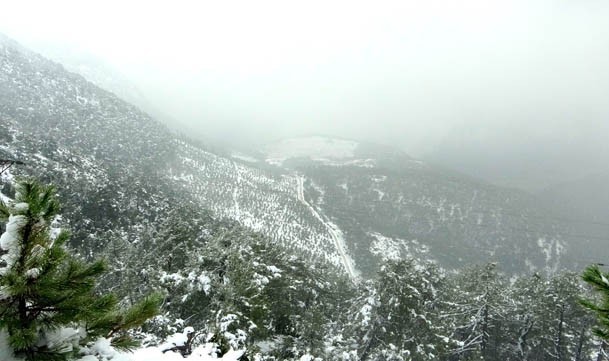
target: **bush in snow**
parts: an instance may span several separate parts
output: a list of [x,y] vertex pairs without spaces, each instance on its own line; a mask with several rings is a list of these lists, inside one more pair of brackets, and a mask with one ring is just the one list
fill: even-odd
[[115,348],[130,349],[138,345],[126,331],[138,326],[157,313],[160,300],[157,295],[148,297],[141,302],[126,310],[118,309],[116,297],[111,294],[100,295],[95,293],[96,278],[106,270],[105,262],[86,263],[70,255],[64,246],[69,237],[68,232],[52,229],[50,225],[60,209],[54,189],[30,180],[18,182],[15,200],[9,205],[0,204],[0,217],[8,221],[5,232],[0,238],[0,336],[10,348],[14,357],[30,360],[64,360],[76,355],[80,347],[94,342],[100,338],[107,338]]

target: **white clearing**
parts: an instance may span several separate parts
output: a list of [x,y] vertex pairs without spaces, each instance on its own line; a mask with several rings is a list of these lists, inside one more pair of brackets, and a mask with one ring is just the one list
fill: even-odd
[[318,213],[316,209],[307,202],[304,195],[304,176],[297,176],[297,198],[302,203],[310,210],[314,217],[318,219],[327,229],[334,243],[334,245],[340,257],[340,260],[349,277],[355,282],[358,278],[358,273],[355,269],[353,260],[349,256],[346,251],[346,246],[343,234],[337,225],[325,219]]
[[252,163],[257,163],[260,161],[259,160],[255,158],[245,154],[239,152],[235,152],[231,154],[231,156],[232,158],[240,160],[245,162]]
[[313,160],[338,160],[353,159],[355,150],[358,146],[358,143],[354,141],[329,138],[318,136],[313,137],[293,138],[284,140],[272,145],[266,147],[266,161],[271,164],[281,165],[286,159],[295,158],[309,158]]

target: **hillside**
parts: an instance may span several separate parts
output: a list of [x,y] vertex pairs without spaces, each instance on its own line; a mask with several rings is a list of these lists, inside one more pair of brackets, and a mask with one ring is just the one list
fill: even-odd
[[553,212],[541,206],[536,198],[524,192],[495,186],[411,158],[395,149],[330,138],[313,137],[293,139],[265,147],[266,162],[296,173],[302,177],[308,201],[343,232],[348,249],[356,264],[366,273],[372,272],[380,260],[387,257],[402,257],[409,255],[434,259],[445,267],[458,268],[464,265],[489,260],[501,263],[504,268],[514,272],[541,270],[554,270],[575,265],[569,238],[562,235],[570,232],[568,228],[552,217]]
[[[5,285],[16,280],[27,286],[38,281],[39,269],[14,268],[8,260],[27,232],[19,232],[20,212],[29,212],[29,204],[16,197],[15,181],[30,176],[55,185],[62,205],[61,217],[31,218],[50,244],[57,227],[71,229],[70,251],[87,260],[103,257],[109,262],[108,272],[98,279],[96,293],[107,295],[114,292],[121,304],[132,305],[154,291],[160,294],[162,312],[133,333],[144,344],[132,355],[110,353],[110,335],[77,343],[82,331],[73,328],[28,330],[33,348],[51,344],[63,359],[92,360],[142,360],[165,359],[165,352],[178,346],[171,341],[194,334],[192,354],[167,353],[168,358],[276,361],[331,360],[430,360],[483,359],[491,361],[520,359],[524,356],[537,360],[578,359],[604,351],[589,331],[594,321],[580,306],[581,297],[595,299],[582,284],[579,273],[544,274],[575,265],[581,255],[592,256],[585,247],[577,248],[567,236],[571,231],[529,194],[488,184],[419,161],[392,147],[325,137],[290,138],[249,153],[211,151],[204,145],[175,133],[133,105],[6,38],[0,36],[0,158],[23,161],[0,176],[3,221],[0,270],[10,269],[17,276],[1,278]],[[0,359],[24,360],[7,341],[7,327],[0,328]],[[4,287],[0,307],[20,310],[27,298],[15,299]],[[38,243],[29,252],[32,259],[38,258]],[[37,317],[46,318],[46,312],[32,306]],[[46,337],[56,331],[58,343]],[[11,327],[23,328],[23,323],[14,321]],[[65,325],[74,326],[72,318],[65,318]]]
[[[16,165],[0,177],[2,201],[10,204],[16,191],[13,185],[18,178],[31,176],[55,185],[62,205],[61,217],[53,220],[53,226],[71,230],[70,247],[85,259],[104,258],[109,261],[109,272],[100,280],[99,293],[115,292],[123,304],[133,304],[150,292],[160,292],[164,297],[163,312],[144,329],[148,344],[164,341],[166,337],[184,328],[184,320],[197,329],[216,332],[224,338],[232,337],[230,347],[235,351],[262,341],[270,343],[264,352],[271,353],[284,347],[272,338],[292,340],[305,333],[317,333],[342,304],[337,295],[351,283],[332,265],[332,253],[306,244],[288,241],[302,234],[312,234],[305,242],[317,237],[314,226],[309,227],[289,202],[299,205],[294,185],[271,172],[248,168],[235,161],[210,153],[172,133],[164,126],[136,108],[79,76],[5,38],[0,39],[0,159],[17,159],[26,165]],[[272,238],[258,232],[281,227],[286,218],[293,223]],[[273,207],[290,210],[277,215],[278,221],[266,215]],[[7,348],[2,329],[0,335],[0,354],[4,357]],[[278,201],[266,207],[268,194],[275,194]]]
[[216,216],[234,220],[246,228],[266,235],[276,243],[310,260],[325,262],[341,268],[353,277],[374,275],[381,259],[412,256],[432,259],[449,268],[457,268],[465,264],[498,260],[509,273],[574,267],[583,256],[572,249],[568,227],[552,220],[550,211],[539,206],[535,198],[525,193],[498,187],[426,164],[390,147],[333,138],[313,137],[285,140],[248,154],[233,152],[232,156],[211,152],[201,145],[175,134],[136,107],[6,38],[1,39],[0,87],[1,157],[23,160],[27,166],[14,169],[15,174],[35,175],[58,185],[66,208],[65,221],[74,231],[74,243],[86,253],[104,248],[104,235],[110,232],[123,233],[133,240],[135,230],[140,231],[161,220],[177,202],[209,210]]
[[277,242],[308,257],[338,265],[338,257],[323,227],[298,200],[296,180],[281,174],[245,166],[241,162],[214,154],[181,138],[138,109],[76,75],[7,39],[3,39],[0,62],[0,117],[2,128],[0,151],[2,157],[24,161],[28,166],[15,170],[16,174],[35,175],[58,185],[66,208],[72,211],[64,216],[74,232],[75,243],[87,250],[104,246],[99,236],[111,230],[132,234],[131,230],[145,228],[147,224],[157,222],[179,201],[214,211],[217,216],[233,218],[248,228],[265,233]]

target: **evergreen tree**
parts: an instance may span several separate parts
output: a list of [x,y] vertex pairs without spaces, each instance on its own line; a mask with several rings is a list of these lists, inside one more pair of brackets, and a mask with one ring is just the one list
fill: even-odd
[[594,321],[578,303],[578,297],[586,291],[575,273],[565,273],[554,277],[548,281],[543,300],[544,307],[540,311],[540,317],[550,321],[540,322],[544,330],[544,335],[541,343],[544,347],[545,359],[560,361],[573,360],[580,361],[585,359],[592,351],[592,338],[589,330]]
[[609,273],[603,273],[597,265],[592,265],[585,270],[582,276],[583,280],[591,286],[598,294],[600,299],[598,300],[592,300],[588,299],[580,300],[583,306],[591,310],[596,314],[598,325],[593,329],[593,333],[600,338],[602,341],[598,359],[602,359],[601,355],[605,354],[607,348],[606,346],[609,342]]
[[[130,349],[138,345],[126,332],[140,325],[158,312],[160,298],[155,295],[148,297],[125,311],[118,308],[115,296],[111,294],[95,294],[96,279],[107,269],[103,261],[86,263],[73,256],[66,250],[65,245],[69,238],[68,232],[52,228],[51,224],[59,212],[59,207],[54,188],[50,186],[44,186],[33,180],[24,180],[17,183],[15,199],[10,205],[1,204],[0,216],[7,221],[6,232],[0,237],[0,333],[5,333],[15,355],[30,360],[65,360],[75,355],[79,347],[102,337],[109,338],[113,346],[120,349]],[[62,339],[65,330],[73,330],[71,337]]]
[[442,282],[442,278],[434,264],[418,264],[413,259],[395,261],[387,261],[383,266],[375,283],[360,312],[362,316],[360,334],[361,344],[359,355],[362,360],[404,360],[421,361],[436,358],[443,354],[444,350],[452,345],[452,341],[447,337],[441,321],[439,312],[438,292]]
[[451,277],[443,290],[443,306],[445,314],[444,320],[453,330],[452,338],[457,341],[457,346],[451,352],[450,360],[488,360],[501,359],[500,345],[504,342],[502,328],[508,302],[506,301],[507,283],[499,273],[495,262],[480,266],[472,266]]

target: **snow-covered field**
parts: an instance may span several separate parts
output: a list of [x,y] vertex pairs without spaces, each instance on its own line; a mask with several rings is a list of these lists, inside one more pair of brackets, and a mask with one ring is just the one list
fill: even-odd
[[326,160],[330,161],[334,160],[352,159],[355,155],[355,151],[359,144],[354,141],[329,138],[318,136],[312,137],[290,138],[266,147],[267,158],[266,162],[281,166],[285,160],[292,158],[309,158],[313,160]]

